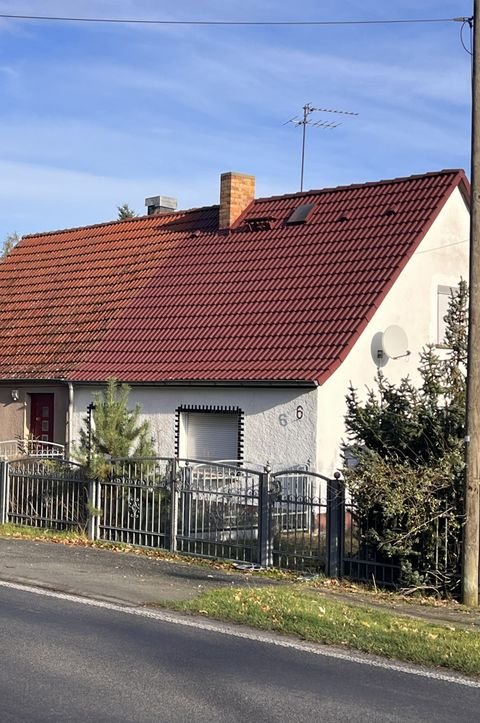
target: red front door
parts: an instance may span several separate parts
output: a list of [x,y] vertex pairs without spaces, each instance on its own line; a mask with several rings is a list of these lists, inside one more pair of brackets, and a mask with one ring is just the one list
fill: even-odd
[[30,434],[33,439],[50,442],[54,442],[54,429],[53,424],[54,420],[53,416],[54,410],[54,393],[42,394],[30,394],[31,398]]

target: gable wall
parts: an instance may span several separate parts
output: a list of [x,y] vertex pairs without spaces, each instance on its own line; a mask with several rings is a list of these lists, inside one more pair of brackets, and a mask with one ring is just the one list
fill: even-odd
[[372,388],[377,366],[372,357],[371,347],[373,336],[393,324],[401,326],[406,332],[411,355],[402,359],[389,360],[381,370],[390,381],[397,383],[407,375],[418,382],[419,353],[425,344],[437,342],[437,289],[439,285],[456,286],[461,276],[468,281],[468,259],[469,215],[460,192],[457,188],[452,194],[439,215],[369,324],[344,362],[319,390],[318,399],[318,444],[317,467],[325,469],[328,475],[341,466],[340,443],[344,433],[345,398],[350,381],[363,397],[367,386]]

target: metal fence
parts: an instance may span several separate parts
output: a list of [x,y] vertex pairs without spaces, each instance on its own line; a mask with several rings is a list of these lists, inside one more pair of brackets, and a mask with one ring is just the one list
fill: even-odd
[[[462,551],[462,535],[463,517],[456,516],[451,510],[435,514],[416,530],[411,553],[403,556],[403,569],[399,558],[383,553],[381,544],[371,542],[372,536],[376,536],[381,539],[384,533],[381,516],[360,514],[353,501],[347,500],[344,507],[344,529],[342,533],[343,559],[342,574],[354,580],[371,583],[387,587],[397,587],[404,584],[412,585],[406,581],[413,575],[420,586],[427,586],[449,596],[459,591]],[[402,538],[402,528],[398,529],[398,535]]]
[[377,547],[366,542],[365,535],[366,531],[360,522],[356,506],[350,499],[345,503],[343,541],[343,575],[356,581],[367,582],[388,587],[395,587],[398,583],[401,573],[400,564],[394,559],[388,558],[380,553]]
[[24,438],[16,438],[18,439],[0,441],[0,459],[9,460],[20,459],[24,457],[55,458],[64,459],[65,449],[64,445],[39,440]]
[[313,472],[294,470],[285,470],[274,475],[271,496],[271,528],[273,562],[274,566],[285,568],[316,570],[320,569],[325,570],[327,566],[327,515],[328,505],[327,496],[329,479]]
[[111,462],[108,475],[103,479],[93,481],[94,528],[93,535],[96,539],[150,547],[170,548],[171,527],[171,460],[153,459],[150,460],[120,460]]
[[106,474],[100,479],[89,479],[78,465],[47,459],[26,458],[9,463],[0,463],[0,484],[1,522],[57,529],[84,528],[91,538],[153,548],[161,548],[186,554],[231,560],[242,563],[339,574],[341,570],[338,512],[338,494],[340,482],[312,472],[293,469],[271,474],[269,470],[248,469],[240,465],[170,458],[126,459],[111,460]]
[[181,552],[203,556],[230,559],[243,562],[258,563],[262,555],[259,547],[262,541],[260,531],[261,516],[259,512],[260,498],[260,490],[265,475],[257,471],[234,466],[191,460],[179,460],[177,464],[176,491],[178,498],[176,533],[176,549]]
[[[246,468],[238,463],[222,463],[169,458],[127,459],[110,460],[105,474],[99,479],[89,479],[82,467],[64,460],[31,456],[11,461],[0,462],[0,522],[59,530],[84,530],[94,539],[169,550],[185,554],[230,560],[240,563],[315,572],[388,586],[397,586],[401,576],[400,562],[381,554],[377,546],[368,543],[371,524],[360,517],[353,503],[345,498],[344,484],[338,473],[333,479],[308,470],[290,469],[275,472]],[[448,517],[439,516],[433,531],[436,542],[431,559],[421,560],[431,579],[451,590],[459,568],[461,552],[457,527],[452,531]]]
[[78,529],[86,529],[89,518],[89,482],[85,478],[83,470],[80,466],[61,460],[26,458],[7,463],[3,462],[0,466],[1,493],[0,498],[0,521],[21,525],[59,530]]

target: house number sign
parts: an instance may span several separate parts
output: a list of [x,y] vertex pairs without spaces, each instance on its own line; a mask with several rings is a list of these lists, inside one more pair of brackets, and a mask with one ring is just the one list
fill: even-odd
[[[287,413],[282,413],[278,415],[279,425],[286,427],[289,423],[289,419]],[[304,415],[304,410],[302,405],[297,405],[295,412],[295,416],[293,421],[302,419]]]

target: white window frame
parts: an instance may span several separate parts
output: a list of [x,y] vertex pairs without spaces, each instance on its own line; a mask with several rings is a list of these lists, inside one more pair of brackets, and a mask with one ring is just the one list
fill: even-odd
[[447,312],[450,299],[458,294],[458,289],[456,286],[438,285],[437,290],[437,345],[441,346],[445,346],[445,331],[446,325],[444,318]]
[[[181,407],[177,409],[177,448],[178,456],[182,459],[204,459],[208,461],[218,461],[222,460],[241,461],[243,457],[243,412],[237,407],[202,407]],[[215,425],[223,419],[230,424],[233,420],[233,433],[236,438],[230,437],[223,448],[221,441],[219,447],[211,453],[195,453],[189,443],[189,425],[196,415],[200,423],[200,414],[208,422],[208,417],[215,418],[215,422],[212,426],[211,434],[215,434]],[[205,433],[208,439],[209,432],[207,423]]]

